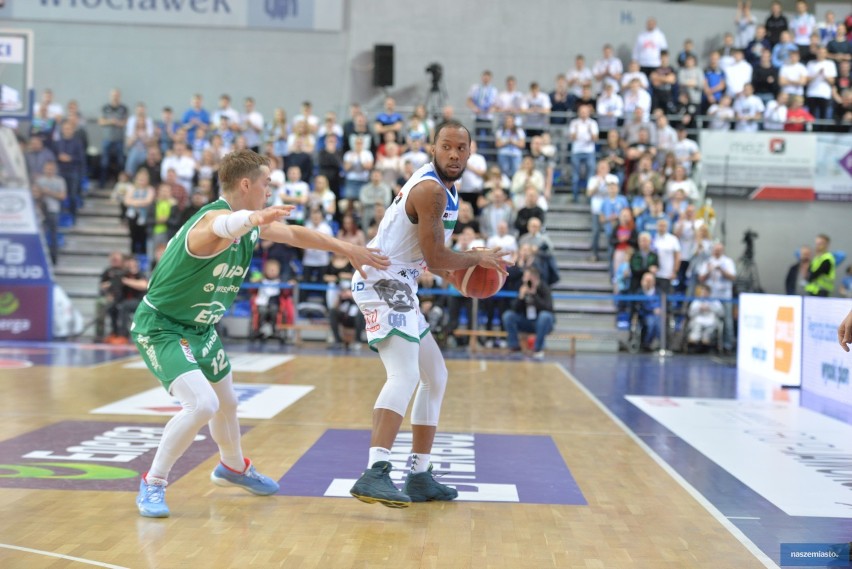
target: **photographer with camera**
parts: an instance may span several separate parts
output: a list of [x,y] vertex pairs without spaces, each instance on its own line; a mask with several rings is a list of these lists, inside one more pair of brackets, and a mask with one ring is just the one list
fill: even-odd
[[554,325],[553,297],[550,287],[542,281],[540,271],[532,266],[528,266],[524,271],[518,297],[513,303],[512,308],[503,313],[502,317],[503,325],[508,335],[508,347],[511,352],[521,352],[518,336],[518,332],[535,333],[535,338],[533,358],[542,360],[544,356],[544,347],[546,336],[552,332]]
[[[709,288],[711,297],[715,299],[733,299],[733,286],[737,273],[736,265],[732,259],[724,254],[724,244],[715,243],[711,257],[698,270],[698,281]],[[733,302],[724,302],[724,320],[723,347],[726,352],[732,351],[734,343],[733,312]]]

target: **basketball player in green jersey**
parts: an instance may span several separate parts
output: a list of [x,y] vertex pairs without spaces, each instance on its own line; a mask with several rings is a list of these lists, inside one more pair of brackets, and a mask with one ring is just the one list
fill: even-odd
[[204,207],[183,226],[169,243],[150,280],[148,291],[136,312],[131,335],[147,366],[169,393],[180,401],[182,410],[168,422],[150,469],[142,478],[136,504],[142,516],[166,517],[170,514],[165,502],[165,489],[171,468],[192,442],[203,425],[209,423],[211,435],[219,447],[221,461],[210,476],[217,485],[235,485],[260,496],[277,493],[278,485],[274,480],[259,473],[242,453],[237,415],[237,402],[229,361],[214,327],[233,302],[247,274],[253,250],[260,237],[302,248],[321,249],[344,254],[360,272],[366,266],[381,268],[389,266],[387,258],[370,249],[353,245],[302,227],[280,223],[293,206],[264,207],[270,195],[268,159],[245,149],[228,155],[223,160],[219,172],[222,194],[220,199]]

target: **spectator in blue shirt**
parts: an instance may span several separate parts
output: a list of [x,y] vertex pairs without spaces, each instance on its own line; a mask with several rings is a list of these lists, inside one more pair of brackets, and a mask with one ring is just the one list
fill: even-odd
[[714,51],[710,55],[709,66],[705,69],[704,98],[705,109],[711,105],[719,102],[726,89],[725,77],[724,71],[719,64],[720,57],[719,53]]
[[395,110],[395,100],[391,97],[386,97],[384,104],[384,111],[376,115],[374,126],[374,132],[377,138],[377,146],[386,140],[385,134],[389,132],[394,133],[395,141],[399,144],[404,144],[403,133],[404,119],[402,115]]
[[201,125],[209,128],[210,122],[210,118],[209,114],[202,106],[203,99],[199,93],[192,96],[191,104],[191,108],[186,111],[182,118],[183,125],[187,126],[187,143],[191,145],[194,140],[197,127]]

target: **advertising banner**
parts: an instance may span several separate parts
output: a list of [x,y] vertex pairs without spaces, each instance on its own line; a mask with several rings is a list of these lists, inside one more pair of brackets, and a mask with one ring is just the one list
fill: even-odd
[[737,355],[737,370],[765,378],[787,386],[797,386],[801,384],[802,324],[802,298],[798,296],[759,294],[741,294],[739,298],[739,319]]
[[850,384],[850,368],[852,368],[852,353],[843,352],[838,343],[837,332],[839,324],[852,307],[852,302],[848,299],[811,297],[804,297],[802,376],[802,396],[803,402],[813,399],[813,395],[831,402],[852,406],[852,388]]
[[702,157],[702,170],[710,194],[735,195],[751,199],[807,201],[811,200],[852,201],[852,135],[775,132],[743,132],[702,130],[699,141]]
[[54,21],[88,23],[107,23],[129,25],[146,25],[194,27],[222,27],[256,29],[260,28],[308,31],[341,31],[343,24],[343,0],[34,0],[25,2],[7,2],[5,7],[0,8],[0,18],[19,20]]
[[29,191],[25,189],[4,189],[0,190],[0,340],[47,340],[51,338],[52,293],[53,287],[50,271],[44,251],[36,218],[33,200]]

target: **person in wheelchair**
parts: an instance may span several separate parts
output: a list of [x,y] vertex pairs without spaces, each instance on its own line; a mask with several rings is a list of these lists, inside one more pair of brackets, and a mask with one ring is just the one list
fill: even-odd
[[640,346],[642,350],[653,350],[659,345],[661,329],[661,307],[660,294],[656,285],[656,278],[652,272],[646,272],[641,279],[641,288],[638,294],[643,295],[643,299],[634,303],[634,309],[637,315],[641,330],[639,336],[641,341]]
[[705,349],[718,343],[723,328],[724,309],[720,301],[709,299],[709,288],[700,284],[695,287],[696,300],[691,301],[688,312],[688,333],[687,338],[688,348],[696,348]]
[[278,329],[281,324],[281,282],[280,278],[281,268],[280,263],[274,259],[267,259],[264,264],[262,278],[258,279],[252,279],[253,282],[259,282],[260,286],[251,300],[252,315],[251,328],[251,338],[265,340],[276,336],[283,342],[283,336],[278,336]]

